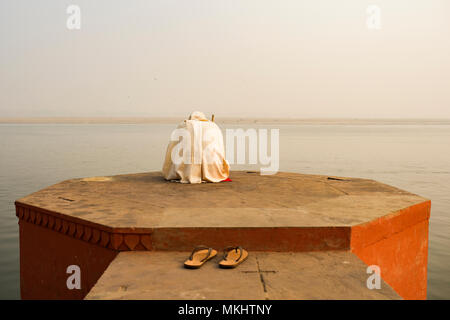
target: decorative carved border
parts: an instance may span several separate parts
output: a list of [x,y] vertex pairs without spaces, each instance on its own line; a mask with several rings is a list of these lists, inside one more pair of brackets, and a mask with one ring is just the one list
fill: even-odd
[[143,233],[134,233],[118,232],[102,230],[100,227],[84,224],[80,222],[75,222],[61,217],[57,217],[48,212],[34,209],[16,202],[16,215],[21,221],[33,224],[90,243],[114,250],[123,251],[149,251],[153,249],[151,232]]

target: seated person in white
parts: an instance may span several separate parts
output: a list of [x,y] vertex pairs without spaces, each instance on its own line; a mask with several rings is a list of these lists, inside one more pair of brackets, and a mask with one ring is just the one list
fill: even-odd
[[172,134],[167,150],[162,172],[165,180],[180,180],[181,183],[201,183],[202,181],[211,182],[229,181],[229,165],[225,158],[224,146],[222,133],[220,129],[213,121],[209,121],[202,112],[193,112],[188,119],[183,121]]

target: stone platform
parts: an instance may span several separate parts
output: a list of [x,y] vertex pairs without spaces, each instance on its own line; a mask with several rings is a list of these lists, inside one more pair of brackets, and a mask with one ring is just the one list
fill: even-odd
[[[316,252],[341,251],[359,258],[367,265],[375,264],[380,266],[383,279],[404,299],[426,299],[426,276],[430,201],[421,197],[372,180],[286,173],[264,176],[254,172],[231,172],[232,182],[190,185],[164,181],[159,172],[68,180],[39,191],[16,201],[16,213],[19,218],[21,257],[21,290],[23,298],[84,298],[107,269],[106,276],[117,260],[134,257],[133,253],[124,256],[125,251],[153,251],[144,257],[152,258],[155,251],[164,251],[171,257],[171,251],[190,251],[195,245],[206,244],[219,250],[227,246],[237,244],[246,248],[252,256],[258,252]],[[83,272],[81,290],[66,290],[66,266],[78,264]],[[307,293],[295,293],[290,299],[308,297]]]
[[380,290],[369,290],[366,285],[368,275],[366,272],[367,266],[353,254],[347,251],[318,251],[316,252],[252,252],[248,259],[236,269],[222,269],[217,266],[221,258],[217,256],[207,263],[200,269],[191,270],[183,268],[183,263],[191,252],[121,252],[111,264],[85,299],[217,299],[228,300],[300,299],[401,299],[395,291],[382,281]]

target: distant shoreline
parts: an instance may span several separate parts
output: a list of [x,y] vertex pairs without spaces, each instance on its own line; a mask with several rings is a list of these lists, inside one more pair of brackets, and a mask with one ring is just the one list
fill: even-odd
[[[216,116],[216,122],[220,124],[288,124],[311,125],[450,125],[450,119],[363,119],[365,118],[357,119],[344,118],[338,119],[334,118],[236,118],[228,117],[220,118]],[[159,118],[155,117],[85,117],[87,118],[79,117],[19,117],[9,117],[0,118],[0,124],[175,124],[184,120],[184,118],[166,117]]]

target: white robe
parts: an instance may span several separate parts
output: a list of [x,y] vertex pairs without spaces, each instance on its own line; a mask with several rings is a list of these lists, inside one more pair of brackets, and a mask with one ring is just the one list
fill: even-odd
[[[229,165],[225,159],[223,136],[219,127],[213,122],[206,119],[202,113],[194,112],[189,119],[184,121],[177,127],[178,133],[182,132],[185,136],[178,134],[172,136],[168,146],[162,171],[163,175],[166,180],[180,180],[181,183],[201,183],[202,181],[215,182],[223,181],[229,177]],[[190,136],[190,143],[186,140]]]

